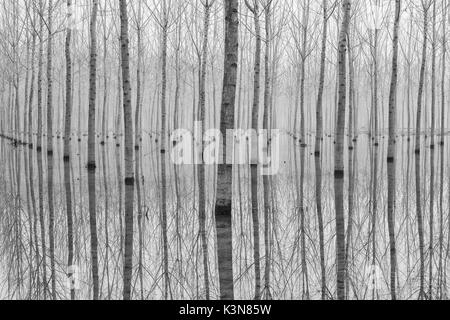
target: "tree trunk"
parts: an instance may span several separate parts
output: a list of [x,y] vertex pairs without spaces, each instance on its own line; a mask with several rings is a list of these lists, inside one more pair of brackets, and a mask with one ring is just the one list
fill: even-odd
[[[271,39],[271,3],[270,1],[266,4],[265,11],[265,46],[264,67],[265,71],[264,92],[264,107],[263,128],[266,133],[266,155],[270,157],[271,147],[271,141],[272,137],[269,132],[270,126],[270,116],[271,110],[270,106],[271,90],[271,76],[269,68],[269,64]],[[264,211],[264,232],[265,254],[264,295],[267,300],[271,300],[272,296],[270,284],[271,266],[271,248],[272,246],[270,237],[271,233],[270,229],[271,225],[270,221],[272,208],[271,207],[270,199],[271,183],[270,177],[264,174],[263,179]]]
[[356,159],[355,144],[354,133],[356,130],[356,124],[354,120],[356,117],[354,90],[354,60],[353,51],[351,45],[350,34],[348,37],[349,76],[349,115],[348,119],[349,123],[348,137],[348,147],[349,151],[348,162],[348,176],[349,180],[348,197],[348,211],[347,234],[345,256],[345,261],[346,265],[345,269],[346,275],[346,299],[349,299],[350,289],[350,278],[349,267],[350,253],[353,233],[354,205],[355,177],[355,165]]
[[[444,200],[443,195],[444,187],[445,141],[445,100],[445,87],[446,83],[445,79],[446,75],[446,59],[447,55],[446,42],[446,34],[447,26],[445,17],[442,21],[443,38],[442,39],[442,65],[441,88],[441,125],[440,158],[441,156],[440,165],[440,179],[439,202],[440,219],[439,224],[439,268],[438,295],[439,299],[443,299],[444,295],[444,286],[443,257],[444,229]],[[443,16],[447,17],[447,3],[443,3]]]
[[[377,231],[378,201],[378,174],[379,144],[379,84],[378,76],[379,78],[378,63],[378,51],[379,29],[374,29],[374,43],[372,48],[373,66],[373,102],[372,106],[373,122],[373,134],[372,138],[373,142],[372,179],[372,228],[371,232],[372,238],[372,260],[371,262],[373,275],[377,269],[377,261],[376,256],[377,242],[376,237]],[[377,293],[377,284],[378,280],[374,275],[372,278],[372,299],[375,300],[375,296]]]
[[44,206],[44,200],[43,165],[42,142],[42,129],[43,125],[42,112],[43,76],[43,57],[44,29],[44,21],[43,17],[44,13],[44,8],[43,1],[39,0],[39,36],[38,71],[38,86],[37,103],[38,111],[37,138],[37,154],[38,176],[38,183],[39,215],[40,231],[42,251],[42,268],[43,272],[42,276],[43,284],[43,298],[46,299],[48,291],[47,274],[47,253],[45,229]]
[[[37,230],[37,220],[38,220],[36,207],[36,203],[34,189],[34,172],[33,151],[32,153],[33,145],[33,111],[35,72],[35,63],[36,45],[37,31],[33,31],[32,40],[31,69],[32,67],[30,90],[29,97],[28,120],[28,135],[29,149],[30,149],[28,154],[29,158],[28,162],[29,168],[29,176],[30,196],[32,205],[33,215],[33,231],[35,247],[36,273],[35,275],[36,279],[37,292],[36,296],[39,297],[40,277],[39,279],[40,262],[40,258],[38,241]],[[33,11],[33,23],[37,22],[37,13],[35,9]]]
[[[210,22],[210,10],[215,0],[211,1],[207,0],[204,4],[204,19],[203,40],[200,77],[199,90],[199,118],[201,129],[201,137],[198,142],[200,151],[203,155],[203,138],[205,133],[206,121],[206,112],[205,108],[206,100],[206,94],[205,90],[206,82],[207,62],[208,52],[208,37]],[[203,265],[205,296],[206,300],[210,299],[209,279],[208,262],[208,250],[206,230],[206,207],[205,184],[205,164],[201,163],[197,167],[199,190],[199,233],[202,243]]]
[[142,27],[140,23],[142,14],[142,3],[143,2],[139,1],[138,14],[138,18],[139,20],[137,28],[137,55],[138,55],[137,59],[136,82],[136,97],[135,120],[135,151],[139,150],[140,146],[140,137],[141,133],[140,118],[141,103],[142,105],[141,91],[142,57],[143,52],[142,51]]
[[[72,102],[72,66],[70,49],[71,43],[71,36],[72,2],[71,0],[67,0],[67,24],[65,49],[66,63],[66,89],[65,122],[64,147],[64,178],[66,202],[67,230],[68,244],[67,276],[70,280],[73,275],[73,263],[74,259],[73,250],[73,228],[72,205],[72,200],[70,170],[70,146],[71,124]],[[75,290],[74,283],[71,283],[70,292],[72,301],[75,299]]]
[[55,258],[54,220],[53,182],[53,167],[54,163],[53,152],[53,92],[52,45],[52,21],[53,1],[49,0],[48,5],[48,17],[47,26],[48,30],[47,49],[47,161],[48,169],[47,176],[48,178],[47,183],[49,218],[49,249],[51,268],[51,273],[52,299],[56,301],[56,281]]
[[[36,45],[37,31],[33,31],[32,40],[31,68],[32,70],[31,74],[31,78],[29,98],[28,119],[28,135],[29,149],[33,149],[34,145],[33,140],[33,105],[34,93],[35,71],[35,65]],[[35,10],[33,10],[33,23],[35,23],[37,19],[37,14]]]
[[97,82],[97,34],[96,30],[97,26],[98,0],[93,0],[92,14],[90,24],[90,57],[89,80],[89,107],[88,130],[88,164],[87,162],[88,174],[89,204],[89,221],[90,225],[92,274],[93,284],[93,300],[99,300],[99,286],[98,263],[98,249],[97,226],[96,199],[96,145],[95,147],[96,137],[95,129],[96,123],[96,100],[97,94],[96,90]]
[[65,123],[64,146],[64,160],[67,161],[70,159],[70,144],[72,112],[72,70],[71,51],[70,53],[72,31],[71,27],[72,19],[72,0],[67,0],[67,9],[68,11],[67,16],[66,41],[65,46],[66,68],[66,94],[65,103],[66,101],[65,110]]
[[38,151],[37,155],[38,177],[38,188],[39,210],[39,215],[40,231],[42,251],[42,268],[43,276],[42,274],[43,286],[43,297],[46,301],[48,291],[47,274],[47,256],[46,237],[45,228],[44,205],[44,185],[43,178],[44,180],[43,173],[43,153]]
[[340,31],[339,40],[338,62],[339,66],[338,75],[338,103],[336,132],[334,181],[336,220],[336,253],[337,287],[337,297],[340,301],[345,299],[345,229],[344,206],[344,146],[345,124],[345,114],[347,94],[347,72],[346,61],[347,39],[350,21],[351,0],[343,0],[343,9],[344,15]]
[[143,237],[144,239],[143,230],[143,216],[142,203],[140,183],[141,179],[140,165],[141,161],[140,154],[140,150],[135,148],[135,156],[136,160],[135,171],[136,177],[135,175],[136,191],[137,201],[138,223],[138,242],[139,246],[138,257],[138,274],[140,285],[140,294],[139,296],[141,300],[144,300],[144,294],[143,263]]
[[431,301],[433,298],[433,271],[434,237],[434,194],[435,172],[435,146],[436,106],[436,0],[433,1],[432,34],[432,52],[431,79],[431,130],[430,153],[430,205],[429,226],[430,230],[429,239],[429,284],[428,297]]
[[415,158],[416,192],[416,211],[418,227],[420,263],[420,278],[419,299],[425,299],[425,288],[424,290],[425,275],[424,240],[423,221],[421,203],[421,174],[420,170],[421,156],[421,132],[422,110],[425,72],[427,48],[428,16],[428,9],[430,8],[423,7],[424,11],[423,30],[423,36],[422,57],[419,80],[417,107],[416,132]]
[[252,120],[252,124],[251,151],[250,167],[251,173],[251,205],[254,247],[253,253],[255,278],[255,300],[260,300],[261,295],[260,274],[260,232],[259,228],[258,185],[258,139],[260,90],[261,48],[262,39],[261,38],[261,31],[259,17],[259,0],[254,0],[253,6],[246,1],[247,6],[254,16],[255,31],[256,45],[254,61],[254,74],[253,95]]
[[310,0],[307,1],[303,9],[302,34],[303,42],[302,40],[301,64],[300,87],[300,179],[299,202],[301,247],[301,257],[303,286],[303,298],[309,301],[309,280],[306,256],[306,239],[305,216],[305,201],[304,197],[305,173],[306,151],[307,145],[305,119],[305,92],[306,70],[306,62],[308,54],[307,51],[307,37],[309,18]]
[[39,19],[39,37],[38,70],[38,83],[37,106],[38,117],[37,132],[37,152],[42,152],[42,129],[43,125],[42,112],[42,97],[43,91],[42,93],[43,81],[43,54],[44,32],[44,18],[43,20],[44,11],[43,0],[39,0],[39,15],[38,13]]
[[234,117],[238,59],[239,48],[238,41],[239,20],[238,15],[238,0],[229,0],[225,2],[225,38],[224,71],[220,130],[222,135],[222,156],[218,165],[217,188],[217,194],[215,206],[215,214],[217,238],[217,251],[219,271],[219,276],[220,298],[223,300],[234,300],[233,269],[232,230],[232,177],[233,167],[230,163],[232,155],[227,153],[231,148],[232,139],[226,140],[227,130],[232,130],[234,125]]
[[103,95],[102,118],[102,129],[101,140],[100,144],[103,146],[107,137],[108,125],[108,109],[107,105],[108,101],[108,88],[107,65],[107,38],[106,31],[107,33],[106,21],[106,17],[103,17],[104,21],[103,22],[104,26],[103,35],[103,88],[104,90]]
[[81,110],[82,106],[81,89],[82,84],[81,69],[81,58],[79,58],[78,61],[78,78],[79,82],[78,89],[78,121],[77,126],[78,142],[81,142],[81,138],[82,134],[81,129]]
[[395,159],[396,155],[396,126],[397,104],[397,89],[398,67],[399,30],[401,10],[401,0],[396,0],[396,5],[394,25],[393,42],[392,74],[389,101],[389,139],[387,161],[388,196],[388,222],[390,251],[390,263],[391,267],[390,276],[390,282],[391,296],[392,300],[396,300],[396,287],[395,283],[396,279],[396,266],[397,262],[396,257],[395,215],[396,178],[396,163]]
[[318,94],[316,108],[316,128],[315,151],[315,187],[316,205],[319,233],[320,262],[321,270],[321,296],[322,300],[326,300],[326,271],[324,245],[324,230],[322,206],[322,157],[321,153],[323,141],[323,98],[325,74],[326,52],[328,21],[328,0],[323,0],[323,24],[321,48],[320,69]]
[[122,70],[123,92],[123,105],[124,115],[125,137],[125,226],[125,234],[124,273],[123,277],[124,281],[123,296],[124,300],[131,300],[131,293],[133,246],[133,207],[134,185],[135,185],[133,164],[134,160],[133,147],[133,132],[132,117],[131,96],[130,73],[128,25],[128,17],[126,0],[120,0],[121,26],[121,50]]
[[[176,242],[177,252],[177,266],[180,285],[179,284],[181,300],[184,296],[183,284],[184,286],[183,277],[183,266],[182,237],[180,226],[181,201],[180,192],[180,177],[179,168],[174,162],[173,166],[176,203],[175,216]],[[178,22],[177,29],[177,34],[175,60],[175,87],[174,120],[173,125],[175,130],[179,129],[180,99],[180,76],[181,70],[180,59],[181,37],[181,22]],[[179,141],[174,141],[174,148]]]
[[169,24],[166,4],[165,1],[163,7],[164,14],[162,28],[162,66],[161,73],[162,71],[161,90],[161,134],[160,149],[161,171],[161,199],[162,221],[163,252],[163,262],[164,284],[164,297],[167,301],[170,288],[169,274],[168,257],[167,221],[167,192],[166,169],[166,128],[167,126],[166,121],[167,113],[166,108],[167,74],[167,53],[168,31]]
[[24,91],[24,100],[23,121],[23,127],[22,136],[23,134],[22,141],[24,145],[25,145],[29,144],[27,132],[27,119],[26,115],[28,114],[28,108],[32,108],[28,104],[29,81],[30,51],[30,42],[29,35],[27,35],[26,46],[26,71]]

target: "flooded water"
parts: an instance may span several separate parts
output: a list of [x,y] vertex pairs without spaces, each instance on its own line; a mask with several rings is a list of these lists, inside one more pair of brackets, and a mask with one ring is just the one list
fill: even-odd
[[[87,142],[83,137],[81,142],[72,141],[72,157],[70,162],[63,162],[61,139],[55,139],[53,166],[49,166],[47,152],[39,153],[24,146],[15,146],[7,139],[0,139],[0,299],[49,299],[55,290],[56,299],[70,299],[73,287],[76,299],[91,299],[94,282],[98,282],[100,299],[122,299],[123,290],[124,234],[124,177],[123,146],[117,147],[113,138],[96,149],[97,165],[94,182],[88,175],[86,154]],[[134,197],[134,231],[132,293],[134,299],[203,299],[205,294],[203,253],[199,236],[198,195],[195,166],[189,165],[176,166],[167,158],[167,217],[168,275],[164,271],[164,258],[160,187],[160,156],[158,143],[146,136],[136,156],[135,168],[137,175]],[[262,195],[262,177],[259,182],[260,196],[259,220],[262,281],[264,290],[269,290],[274,299],[320,299],[321,281],[318,226],[315,199],[314,135],[308,136],[305,161],[304,194],[304,227],[300,219],[296,186],[300,161],[291,137],[283,133],[280,145],[280,172],[269,177],[272,186],[270,193],[271,208],[266,235]],[[345,205],[348,247],[349,299],[389,299],[389,241],[387,219],[387,180],[386,163],[387,137],[380,137],[376,176],[372,175],[374,146],[366,135],[360,135],[353,151],[355,179],[353,216],[349,223],[347,200]],[[416,299],[419,293],[420,271],[415,185],[413,138],[409,143],[406,136],[399,136],[398,144],[395,228],[397,251],[397,278],[398,296],[404,299]],[[433,221],[430,225],[430,149],[424,139],[421,167],[421,201],[424,222],[426,286],[431,282],[433,295],[445,294],[448,269],[449,181],[450,171],[445,161],[441,187],[441,146],[435,147]],[[254,294],[254,251],[249,174],[249,166],[234,166],[233,191],[233,261],[236,299],[252,299]],[[324,218],[324,247],[328,298],[333,298],[336,288],[335,222],[333,172],[333,137],[326,136],[324,143],[322,172],[323,178],[322,203]],[[215,195],[215,168],[208,165],[206,173],[206,212],[207,266],[211,298],[219,298],[216,239],[213,206]],[[92,240],[94,234],[97,238],[98,280],[92,278]],[[88,201],[94,201],[96,223],[94,230]],[[262,275],[269,264],[269,281]],[[448,158],[450,149],[445,144],[443,155]],[[345,198],[348,199],[348,177],[346,176]],[[347,227],[351,225],[353,231],[349,239]],[[374,182],[376,186],[375,198],[373,192]]]

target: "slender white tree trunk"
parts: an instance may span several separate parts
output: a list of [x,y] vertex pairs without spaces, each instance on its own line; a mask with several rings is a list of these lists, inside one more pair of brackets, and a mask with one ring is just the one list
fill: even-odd
[[399,32],[401,9],[401,0],[396,0],[396,5],[394,25],[393,42],[392,74],[389,101],[389,137],[387,165],[388,175],[387,173],[388,185],[388,222],[390,250],[390,262],[391,266],[390,277],[390,282],[391,296],[392,300],[396,300],[396,267],[397,263],[396,256],[395,218],[396,175],[396,163],[395,159],[396,155],[396,132],[397,98],[398,59],[399,37]]
[[254,247],[253,251],[255,280],[255,300],[259,300],[261,295],[260,274],[260,240],[258,194],[258,140],[260,97],[260,80],[261,58],[261,44],[262,44],[260,23],[259,18],[259,0],[254,0],[252,5],[246,1],[246,5],[253,14],[254,18],[256,44],[254,62],[253,96],[253,105],[251,114],[253,134],[251,138],[251,157],[250,162],[251,184],[251,204],[253,233],[253,243]]
[[322,157],[321,153],[323,141],[323,98],[325,74],[326,51],[328,24],[328,0],[323,0],[322,6],[323,12],[323,20],[322,35],[320,64],[319,85],[316,107],[316,124],[315,157],[315,185],[316,207],[319,231],[319,247],[320,255],[321,277],[321,296],[322,300],[326,300],[326,272],[324,246],[324,230],[322,206]]
[[[206,79],[207,67],[208,49],[210,18],[210,14],[211,8],[215,0],[211,1],[207,0],[204,4],[204,15],[203,40],[200,77],[199,90],[199,120],[201,123],[201,137],[198,142],[200,151],[203,152],[203,138],[205,133],[206,119],[206,107],[205,109],[206,101]],[[205,296],[206,300],[210,299],[209,277],[208,260],[208,250],[206,228],[206,213],[205,178],[206,180],[205,171],[205,165],[203,163],[197,166],[199,190],[199,233],[202,243],[203,265]]]
[[427,47],[428,17],[428,13],[429,7],[424,6],[423,11],[424,15],[423,20],[423,36],[422,55],[420,71],[419,82],[417,105],[416,131],[415,156],[416,196],[416,211],[418,228],[420,263],[420,273],[419,271],[420,278],[419,299],[425,299],[425,291],[424,287],[425,283],[425,269],[424,246],[423,218],[422,214],[421,193],[421,174],[420,170],[421,156],[421,132],[422,112],[424,85],[426,61]]
[[129,50],[128,19],[127,5],[126,0],[120,0],[121,34],[121,53],[122,67],[123,101],[125,136],[125,225],[125,235],[124,272],[123,279],[124,283],[123,292],[123,296],[124,300],[131,300],[131,288],[133,261],[133,209],[134,187],[135,183],[133,161],[134,161],[133,142],[133,131],[132,118],[131,95],[130,72]]

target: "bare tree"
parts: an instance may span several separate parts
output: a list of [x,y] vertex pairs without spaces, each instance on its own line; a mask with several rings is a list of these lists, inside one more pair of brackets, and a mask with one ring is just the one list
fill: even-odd
[[[215,1],[216,0],[206,0],[202,4],[204,8],[203,45],[202,48],[201,67],[199,89],[199,121],[201,121],[201,136],[204,138],[206,122],[206,110],[205,106],[206,102],[206,80],[208,52],[208,48],[210,20],[211,9]],[[202,242],[203,264],[205,295],[206,300],[210,299],[208,259],[208,248],[206,230],[206,213],[205,182],[205,168],[204,164],[200,164],[197,168],[199,189],[199,234]],[[199,145],[199,150],[203,150],[203,138],[198,141]]]
[[72,30],[72,0],[67,0],[67,17],[66,38],[65,47],[66,69],[66,90],[65,103],[66,101],[65,110],[65,123],[64,146],[64,160],[68,161],[70,158],[71,124],[72,118],[72,67],[71,52]]
[[[271,95],[271,74],[269,68],[271,50],[272,24],[271,20],[272,12],[271,8],[272,0],[268,0],[265,6],[265,42],[264,65],[265,80],[264,83],[264,105],[263,128],[266,133],[266,155],[271,151],[271,135],[269,134],[271,115],[270,101]],[[272,296],[270,284],[271,268],[271,259],[270,255],[271,251],[271,213],[272,209],[270,200],[271,184],[270,178],[265,174],[263,178],[264,214],[264,232],[265,254],[265,271],[264,278],[265,280],[263,292],[267,300],[271,300]]]
[[442,68],[441,81],[441,110],[440,155],[440,179],[439,202],[439,259],[438,282],[438,295],[439,299],[443,299],[444,292],[443,294],[445,280],[444,279],[443,263],[444,223],[444,183],[445,143],[445,118],[446,114],[445,109],[446,94],[445,96],[446,76],[447,38],[446,34],[447,30],[446,20],[448,7],[448,2],[443,2],[443,6],[442,33],[443,33],[442,40],[442,63],[441,70]]
[[135,184],[133,162],[134,157],[133,150],[133,136],[132,117],[131,96],[130,73],[128,23],[128,16],[126,0],[120,0],[120,9],[121,31],[120,35],[121,47],[122,75],[123,102],[125,133],[125,235],[124,272],[123,279],[124,283],[123,290],[123,296],[124,300],[131,300],[131,287],[133,262],[133,207],[134,185]]
[[254,247],[253,253],[255,274],[255,299],[259,300],[261,295],[260,274],[260,242],[259,240],[260,236],[258,208],[258,144],[257,135],[259,124],[260,92],[260,81],[261,59],[261,45],[262,43],[261,30],[259,18],[259,0],[254,0],[252,5],[246,0],[245,2],[248,9],[253,13],[254,19],[256,44],[254,62],[253,99],[253,103],[251,115],[253,134],[251,142],[251,158],[250,162],[251,182],[251,198]]
[[88,130],[88,161],[87,165],[88,171],[89,203],[89,214],[91,254],[92,266],[93,292],[93,300],[99,300],[99,286],[98,263],[98,247],[97,224],[96,201],[96,152],[95,147],[96,135],[95,131],[96,113],[97,81],[97,30],[98,0],[93,0],[93,4],[90,23],[90,45],[89,80],[89,107]]
[[215,213],[217,240],[217,252],[219,271],[219,278],[220,296],[222,300],[234,300],[233,270],[232,227],[232,177],[233,165],[229,164],[232,157],[229,153],[231,141],[227,141],[227,131],[232,130],[234,125],[234,115],[237,75],[238,55],[239,51],[238,32],[239,28],[238,9],[238,0],[229,0],[225,2],[225,35],[224,76],[222,96],[221,121],[220,129],[223,139],[221,147],[221,161],[218,166],[217,187],[217,193],[215,207]]
[[166,128],[167,124],[166,121],[167,113],[166,109],[167,79],[167,47],[169,23],[169,9],[166,0],[164,0],[162,6],[163,16],[161,25],[162,31],[162,41],[161,58],[162,62],[161,67],[161,72],[162,76],[161,81],[161,139],[160,143],[161,171],[161,199],[163,232],[164,262],[164,295],[165,299],[167,300],[170,287],[168,264],[168,251],[167,228],[167,191],[166,168]]
[[432,301],[433,295],[433,265],[434,243],[434,197],[435,175],[435,141],[436,119],[436,47],[437,43],[436,36],[436,1],[433,0],[432,32],[431,69],[431,129],[430,136],[431,134],[430,145],[430,205],[429,226],[430,230],[429,237],[429,285],[428,298]]
[[432,2],[428,0],[421,0],[423,12],[423,36],[422,55],[420,71],[418,92],[417,107],[416,130],[415,160],[416,162],[415,166],[416,184],[416,211],[418,227],[420,263],[420,280],[419,299],[424,299],[425,297],[424,285],[425,279],[425,269],[424,246],[423,221],[421,202],[421,175],[420,171],[421,151],[421,131],[423,96],[426,61],[427,47],[428,17],[428,12]]
[[391,296],[392,300],[396,300],[396,268],[397,262],[396,258],[395,219],[396,175],[396,164],[395,160],[396,150],[396,132],[397,98],[398,58],[398,52],[399,30],[401,10],[401,0],[396,0],[395,18],[394,22],[393,43],[392,77],[391,82],[389,102],[389,140],[387,164],[388,168],[388,218],[390,247],[390,261],[391,267],[390,278]]
[[318,93],[316,107],[316,129],[315,152],[315,184],[316,206],[319,231],[320,262],[321,266],[321,294],[322,300],[326,300],[326,272],[324,246],[324,228],[322,206],[322,160],[321,153],[323,141],[323,98],[325,75],[326,52],[327,44],[327,35],[329,15],[328,10],[328,0],[323,0],[322,4],[323,16],[322,38],[321,45],[320,68]]
[[345,114],[347,94],[347,77],[346,56],[348,33],[350,21],[351,0],[344,0],[342,9],[344,14],[340,31],[339,40],[338,65],[339,65],[338,86],[338,102],[337,117],[335,152],[335,170],[334,174],[335,198],[336,222],[336,243],[337,287],[337,297],[340,301],[345,299],[345,230],[344,207],[344,147],[345,125]]
[[56,281],[55,258],[54,220],[54,210],[53,187],[53,168],[54,164],[53,151],[53,70],[52,59],[53,55],[52,46],[53,30],[52,32],[53,10],[53,1],[49,0],[48,5],[48,16],[47,27],[48,31],[47,48],[47,163],[48,169],[47,176],[49,220],[49,248],[51,273],[52,299],[56,301]]

